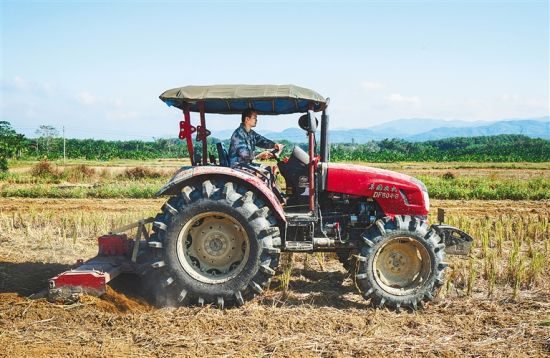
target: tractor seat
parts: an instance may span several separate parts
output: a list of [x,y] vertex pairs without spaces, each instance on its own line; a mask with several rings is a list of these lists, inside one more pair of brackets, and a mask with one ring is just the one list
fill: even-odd
[[220,141],[219,143],[216,144],[219,160],[220,166],[229,167],[229,159],[228,154],[223,145]]
[[287,193],[288,196],[287,205],[300,205],[307,202],[310,199],[305,189],[309,186],[308,173],[308,169],[309,157],[307,153],[299,147],[295,146],[287,162],[282,161],[277,164],[280,172],[284,178],[286,183]]
[[293,149],[292,154],[290,159],[294,159],[299,161],[302,164],[307,166],[309,162],[309,155],[303,149],[298,146],[294,146]]

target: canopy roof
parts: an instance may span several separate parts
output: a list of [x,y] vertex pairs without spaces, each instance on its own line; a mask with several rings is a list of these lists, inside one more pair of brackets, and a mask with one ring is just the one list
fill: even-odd
[[199,102],[203,101],[205,113],[234,114],[239,114],[248,108],[252,108],[262,114],[269,114],[274,115],[281,114],[302,113],[307,112],[311,103],[313,111],[321,111],[326,108],[329,101],[314,91],[293,85],[213,85],[209,86],[188,86],[167,90],[158,97],[169,106],[174,106],[181,109],[187,104],[191,112],[199,112]]

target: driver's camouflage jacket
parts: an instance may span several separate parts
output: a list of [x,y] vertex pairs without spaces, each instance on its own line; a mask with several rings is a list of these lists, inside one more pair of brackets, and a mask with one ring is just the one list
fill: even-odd
[[274,148],[275,143],[252,130],[252,129],[247,133],[244,126],[242,123],[233,133],[230,140],[230,145],[228,154],[229,158],[229,165],[233,167],[238,164],[250,164],[253,160],[255,156],[255,147],[258,146],[262,148],[269,149]]

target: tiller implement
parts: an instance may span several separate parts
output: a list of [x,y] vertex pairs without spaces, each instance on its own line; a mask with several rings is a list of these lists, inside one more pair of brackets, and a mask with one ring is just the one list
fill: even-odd
[[[106,285],[122,273],[128,273],[139,274],[145,271],[143,265],[138,263],[138,257],[143,253],[143,249],[149,239],[149,232],[147,225],[153,222],[155,218],[148,218],[114,230],[108,234],[98,238],[98,255],[86,261],[78,260],[74,268],[59,274],[49,280],[48,299],[52,301],[73,302],[78,300],[81,294],[100,296],[106,293]],[[137,228],[135,238],[129,238],[124,232]]]
[[[121,273],[138,273],[157,306],[214,304],[219,307],[238,306],[260,294],[269,286],[278,266],[281,252],[333,252],[353,279],[362,296],[377,307],[414,309],[426,302],[432,301],[444,283],[446,254],[468,255],[472,239],[467,233],[445,224],[442,209],[438,214],[439,224],[429,224],[428,217],[430,206],[428,190],[422,182],[404,174],[365,166],[330,162],[328,99],[311,90],[291,85],[216,85],[212,86],[188,86],[165,91],[159,99],[183,112],[179,137],[186,141],[191,165],[182,167],[156,195],[168,197],[158,215],[116,230],[98,239],[99,251],[97,256],[51,279],[49,293],[51,299],[72,301],[81,293],[100,295],[106,292],[106,285]],[[221,142],[210,148],[207,139],[210,133],[206,126],[206,113],[239,114],[250,108],[260,115],[300,114],[298,125],[304,132],[304,146],[294,146],[288,158],[281,158],[277,150],[265,153],[276,160],[277,166],[239,163],[230,167],[227,152]],[[194,127],[191,122],[191,113],[198,113],[200,122]],[[123,233],[137,228],[136,238],[130,239]],[[285,179],[285,189],[279,187],[277,172]],[[192,135],[202,148],[195,151]],[[320,123],[319,144],[314,133]]]

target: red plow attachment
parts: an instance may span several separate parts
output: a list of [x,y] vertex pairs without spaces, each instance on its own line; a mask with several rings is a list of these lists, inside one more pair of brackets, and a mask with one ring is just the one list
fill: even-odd
[[[149,232],[146,225],[153,222],[154,218],[147,218],[117,229],[108,234],[98,238],[98,255],[88,261],[78,260],[75,268],[64,272],[54,277],[49,280],[48,299],[51,301],[74,302],[83,294],[101,296],[106,292],[106,285],[122,273],[132,273],[139,274],[143,265],[138,263],[138,258],[140,254],[140,249],[144,248],[149,238]],[[128,238],[124,232],[137,227],[137,235],[133,238]]]

